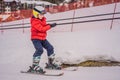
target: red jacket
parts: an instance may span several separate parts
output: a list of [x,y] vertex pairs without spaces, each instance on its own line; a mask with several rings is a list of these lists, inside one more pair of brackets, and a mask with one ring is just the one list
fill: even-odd
[[46,23],[46,18],[44,16],[42,19],[38,19],[33,17],[31,19],[31,39],[34,39],[45,40],[47,35],[47,30],[49,30],[51,28],[49,24],[48,26]]

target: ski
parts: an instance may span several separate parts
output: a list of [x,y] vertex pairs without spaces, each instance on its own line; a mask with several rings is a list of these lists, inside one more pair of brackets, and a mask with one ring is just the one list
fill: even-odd
[[51,70],[57,70],[70,71],[77,71],[78,69],[78,67],[65,67],[67,68],[55,69],[50,69],[46,68],[44,69]]
[[59,73],[47,73],[47,72],[43,74],[42,73],[30,72],[25,71],[21,71],[21,73],[32,74],[38,75],[49,76],[62,76],[64,73],[63,72]]
[[66,68],[62,68],[62,70],[73,71],[77,71],[78,69],[78,67],[68,67]]

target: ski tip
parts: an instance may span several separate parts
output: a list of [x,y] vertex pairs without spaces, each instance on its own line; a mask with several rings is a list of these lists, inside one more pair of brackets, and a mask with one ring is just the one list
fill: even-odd
[[20,71],[20,73],[29,73],[26,71]]
[[61,73],[60,76],[64,75],[64,73]]
[[77,71],[79,69],[77,68],[76,68],[71,71]]
[[59,76],[61,76],[65,73],[60,73]]
[[20,73],[25,73],[25,71],[20,71]]
[[61,76],[65,74],[63,73],[60,73],[56,74],[44,74],[47,76]]

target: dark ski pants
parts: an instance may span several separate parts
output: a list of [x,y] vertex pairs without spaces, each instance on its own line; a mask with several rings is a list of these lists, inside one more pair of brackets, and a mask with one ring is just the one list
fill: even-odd
[[49,56],[54,53],[54,49],[52,45],[49,43],[47,39],[45,40],[32,39],[32,44],[33,42],[34,47],[36,50],[34,54],[33,53],[33,57],[41,56],[43,52],[43,48],[45,48],[47,51],[47,55]]

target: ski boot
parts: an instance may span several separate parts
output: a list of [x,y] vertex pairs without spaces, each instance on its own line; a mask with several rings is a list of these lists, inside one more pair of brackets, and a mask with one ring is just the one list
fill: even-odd
[[58,65],[54,63],[55,64],[52,64],[46,63],[46,67],[44,68],[48,69],[59,70],[63,69],[61,67],[61,66]]
[[26,72],[37,73],[44,74],[46,72],[39,66],[32,65],[34,66],[30,66],[30,69]]
[[39,66],[37,65],[39,65],[40,57],[41,56],[36,56],[38,57],[33,57],[33,65],[29,67],[31,68],[27,71],[30,72],[36,73],[40,73],[44,74],[46,72]]
[[60,65],[59,65],[54,62],[55,58],[55,54],[54,54],[48,57],[48,63],[46,63],[46,67],[44,68],[49,69],[61,70],[62,69]]

